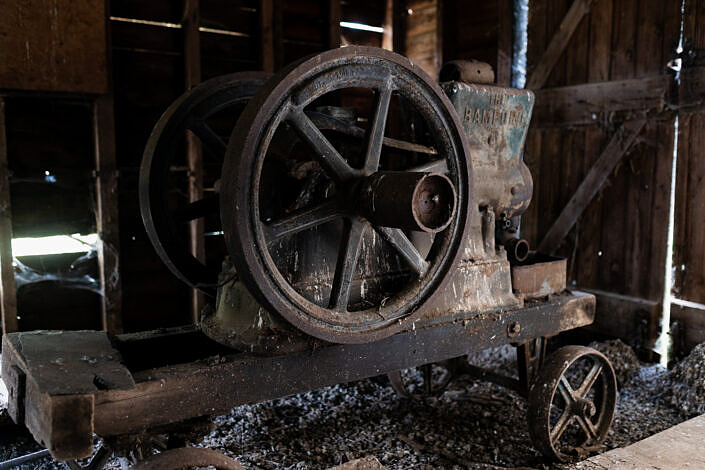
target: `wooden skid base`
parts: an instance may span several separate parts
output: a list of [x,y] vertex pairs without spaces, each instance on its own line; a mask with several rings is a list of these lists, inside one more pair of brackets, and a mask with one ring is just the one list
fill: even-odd
[[485,313],[467,319],[412,329],[373,343],[352,345],[311,343],[309,350],[291,354],[265,357],[222,349],[193,327],[110,337],[104,332],[55,332],[41,331],[7,334],[3,339],[2,372],[10,391],[10,398],[19,421],[27,426],[37,441],[48,448],[58,460],[88,457],[92,453],[93,433],[103,437],[133,434],[202,416],[224,414],[237,405],[263,401],[460,356],[476,351],[509,343],[519,343],[590,324],[594,319],[595,296],[573,291],[543,301],[527,302],[524,308],[512,311]]

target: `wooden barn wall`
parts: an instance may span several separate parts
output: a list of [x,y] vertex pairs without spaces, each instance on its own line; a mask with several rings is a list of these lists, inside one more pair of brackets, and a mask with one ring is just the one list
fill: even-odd
[[[123,325],[126,332],[189,323],[191,319],[190,290],[168,271],[157,255],[148,239],[141,220],[138,197],[138,174],[143,151],[150,132],[162,113],[185,90],[184,35],[180,25],[184,6],[179,2],[160,0],[146,2],[134,0],[112,0],[111,5],[112,76],[115,98],[115,123],[117,164],[120,175],[119,186],[120,269],[122,278]],[[334,28],[330,28],[332,2],[296,0],[236,0],[200,0],[200,27],[222,32],[199,31],[201,80],[232,72],[263,69],[260,47],[262,38],[260,10],[265,3],[271,9],[272,54],[275,69],[301,57],[328,49],[336,30],[340,36],[337,19]],[[353,18],[350,4],[343,3],[343,11],[355,21],[371,24],[370,15],[376,17],[381,14],[376,2],[364,2],[368,6],[359,9],[355,1],[353,9],[363,12],[362,16]]]
[[497,48],[499,33],[499,7],[500,1],[478,1],[444,0],[442,7],[443,46],[443,62],[460,59],[475,59],[488,63],[497,71]]
[[[653,300],[662,299],[668,223],[673,134],[672,114],[662,112],[649,117],[644,128],[561,245],[559,253],[569,259],[569,284]],[[680,33],[680,2],[656,0],[595,0],[591,12],[583,18],[563,53],[548,77],[545,88],[610,81],[665,74],[667,64],[674,56]],[[557,123],[533,119],[526,145],[525,159],[532,172],[535,188],[532,203],[522,221],[522,235],[537,247],[624,118],[611,113],[595,112],[592,123],[564,127]],[[572,0],[531,0],[528,30],[528,76],[529,78],[571,5]]]
[[705,238],[704,234],[705,208],[705,194],[701,188],[705,177],[705,157],[703,147],[705,140],[705,68],[705,0],[688,0],[685,5],[684,26],[684,49],[680,99],[683,106],[679,114],[679,126],[676,195],[676,208],[674,229],[673,286],[672,294],[675,299],[701,304],[686,306],[674,304],[671,311],[672,319],[681,323],[680,334],[675,338],[680,348],[686,351],[705,339],[705,259]]

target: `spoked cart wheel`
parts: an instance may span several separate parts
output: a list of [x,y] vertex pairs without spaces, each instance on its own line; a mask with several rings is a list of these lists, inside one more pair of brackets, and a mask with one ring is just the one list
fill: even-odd
[[529,391],[528,410],[529,432],[534,445],[544,456],[561,461],[568,461],[597,449],[604,441],[614,418],[617,395],[617,389],[615,373],[608,359],[601,353],[591,348],[580,346],[566,346],[553,353],[540,370]]
[[[420,69],[402,56],[376,48],[348,47],[325,52],[294,64],[273,77],[246,107],[230,139],[222,174],[221,217],[229,252],[242,281],[265,308],[280,315],[307,334],[335,343],[362,343],[389,336],[414,322],[442,289],[458,262],[470,225],[472,168],[462,128],[450,102],[437,84]],[[370,98],[368,118],[357,118],[345,131],[348,142],[341,146],[335,137],[336,126],[324,125],[314,115],[324,107],[346,105],[363,95]],[[387,116],[397,115],[402,106],[416,117],[415,137],[392,136],[386,131],[396,129]],[[272,151],[280,139],[290,139],[292,129],[301,141],[298,149],[285,156]]]
[[[217,120],[226,121],[228,126],[233,126],[242,108],[271,75],[263,72],[243,72],[218,77],[207,81],[187,92],[170,106],[157,123],[148,140],[140,169],[139,192],[141,213],[147,233],[159,256],[174,275],[187,284],[214,296],[220,265],[210,270],[205,264],[194,257],[189,250],[188,222],[214,214],[217,218],[219,207],[219,196],[217,192],[207,195],[201,200],[190,203],[184,193],[185,182],[189,176],[185,171],[185,151],[187,131],[193,133],[202,145],[204,163],[214,163],[219,172],[226,150],[226,142],[218,131]],[[176,172],[184,176],[181,188],[173,182]]]
[[[438,363],[428,364],[415,368],[391,372],[387,374],[389,380],[392,387],[400,396],[417,401],[422,401],[428,398],[438,397],[442,395],[452,381],[457,375],[458,365],[458,359],[452,359]],[[463,356],[462,360],[466,360]]]

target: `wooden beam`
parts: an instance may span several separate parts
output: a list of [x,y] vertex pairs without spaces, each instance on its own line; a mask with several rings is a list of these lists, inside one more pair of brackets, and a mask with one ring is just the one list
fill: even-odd
[[646,123],[646,118],[624,122],[614,134],[602,153],[559,216],[543,238],[538,247],[538,251],[552,255],[558,248],[561,242],[598,192],[639,133]]
[[498,7],[499,21],[497,51],[497,60],[496,81],[497,85],[506,87],[511,86],[511,72],[513,41],[513,10],[514,0],[498,0]]
[[673,353],[677,356],[684,355],[688,353],[697,345],[705,341],[705,311],[700,308],[695,308],[690,306],[673,303],[671,309],[671,322],[675,321],[679,322],[678,337],[673,339]]
[[328,13],[328,33],[327,44],[329,49],[339,48],[341,44],[341,28],[340,23],[342,15],[341,6],[341,0],[328,0],[328,5],[327,9]]
[[115,142],[114,107],[112,95],[103,95],[94,100],[93,113],[96,177],[96,225],[99,236],[98,255],[99,274],[103,295],[101,303],[102,325],[103,329],[111,333],[119,333],[123,331],[121,312],[122,308],[121,283],[119,268],[119,251],[118,184],[118,174],[116,162]]
[[393,7],[393,22],[392,27],[393,51],[403,55],[406,55],[406,40],[407,18],[408,17],[407,10],[407,4],[406,0],[394,0]]
[[[201,83],[201,67],[199,27],[200,21],[199,0],[185,0],[184,13],[182,21],[182,26],[184,33],[184,48],[185,88],[189,90]],[[186,136],[187,163],[189,169],[188,188],[189,202],[194,202],[203,199],[203,168],[201,144],[197,137],[190,130]],[[204,219],[200,218],[190,221],[189,226],[190,252],[200,262],[205,262],[205,250]],[[200,319],[200,313],[204,305],[203,295],[197,289],[192,289],[191,296],[191,310],[193,323],[198,323]]]
[[260,0],[259,5],[260,37],[260,65],[262,70],[266,72],[273,72],[275,68],[274,25],[274,0]]
[[587,331],[608,337],[619,338],[630,344],[639,344],[644,348],[640,353],[648,355],[658,334],[662,309],[661,302],[599,290],[581,289],[596,296],[596,310],[594,323],[585,327]]
[[541,58],[538,62],[526,84],[526,88],[535,90],[543,87],[553,68],[565,49],[567,45],[584,16],[588,14],[596,0],[575,0],[566,14],[557,31],[552,38],[546,50]]
[[552,127],[568,127],[582,125],[592,125],[617,118],[622,121],[660,112],[666,108],[673,80],[671,75],[666,74],[632,79],[601,82],[535,90],[536,100],[532,115],[532,128]]
[[12,226],[7,148],[5,117],[5,99],[0,95],[0,307],[2,334],[18,331],[16,289],[14,275],[12,249],[11,243],[12,239]]

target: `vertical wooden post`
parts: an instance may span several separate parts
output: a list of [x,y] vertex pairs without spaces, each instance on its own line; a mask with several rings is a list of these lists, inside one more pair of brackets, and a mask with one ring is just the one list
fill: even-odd
[[109,94],[98,97],[94,102],[93,111],[93,121],[96,175],[96,224],[99,237],[98,258],[100,280],[103,293],[101,308],[103,329],[111,333],[119,333],[123,331],[121,312],[121,281],[119,269],[118,180],[115,149],[115,136],[113,96]]
[[497,59],[496,82],[498,86],[511,86],[511,70],[513,46],[513,0],[498,0],[498,11],[499,19],[498,40]]
[[[200,83],[201,79],[200,49],[199,30],[200,21],[199,0],[185,0],[184,13],[182,23],[184,34],[185,88],[189,90]],[[188,131],[186,137],[188,169],[189,167],[188,189],[189,201],[194,202],[203,198],[203,172],[202,151],[200,142],[194,134]],[[204,219],[200,218],[189,222],[190,248],[191,254],[201,262],[205,261]],[[192,303],[192,319],[194,323],[198,323],[201,310],[204,304],[203,295],[194,288],[191,295]]]
[[434,78],[437,79],[444,60],[443,55],[443,0],[437,0],[436,3],[436,36],[435,38],[436,42],[435,54],[435,72]]
[[388,50],[393,51],[393,28],[394,6],[394,0],[386,0],[385,15],[383,27],[384,31],[382,41],[382,48]]
[[392,27],[393,47],[394,52],[404,55],[406,54],[406,49],[407,1],[405,0],[394,0],[393,11],[393,23]]
[[327,44],[330,50],[341,46],[341,30],[340,23],[342,14],[341,9],[341,0],[328,0],[328,33]]
[[4,98],[0,95],[0,307],[2,334],[18,331],[16,291],[15,284],[11,240],[12,242],[12,227],[7,149],[5,126],[5,105]]
[[273,30],[274,52],[274,70],[277,70],[285,65],[284,36],[283,26],[284,6],[284,0],[274,0],[273,15]]
[[273,72],[275,69],[274,20],[274,0],[260,0],[259,5],[260,35],[260,65],[262,70],[266,72]]

